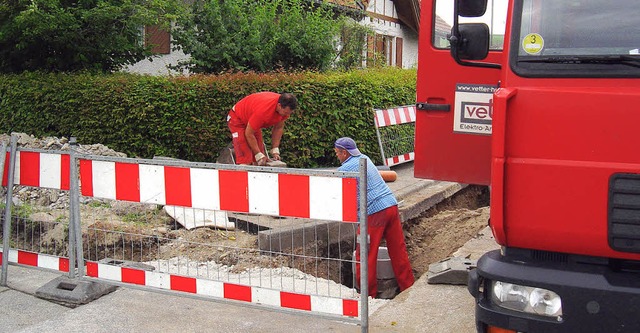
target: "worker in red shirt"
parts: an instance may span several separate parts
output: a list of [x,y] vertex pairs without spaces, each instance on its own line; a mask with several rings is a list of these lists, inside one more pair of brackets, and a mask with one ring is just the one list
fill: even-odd
[[262,132],[262,128],[272,127],[270,156],[275,160],[280,160],[279,144],[283,133],[285,121],[297,107],[298,103],[296,97],[290,93],[258,92],[245,97],[235,104],[230,111],[227,120],[231,134],[236,157],[236,164],[256,164],[264,167],[269,160],[266,155]]

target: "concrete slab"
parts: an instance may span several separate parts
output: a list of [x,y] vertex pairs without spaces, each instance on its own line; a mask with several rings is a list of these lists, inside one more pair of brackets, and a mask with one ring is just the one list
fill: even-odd
[[273,229],[285,229],[298,226],[301,224],[312,224],[313,221],[302,219],[269,216],[267,215],[260,215],[241,213],[237,213],[229,212],[228,215],[230,222],[237,225],[239,230],[248,230],[251,232],[256,232],[260,230]]
[[61,275],[60,272],[42,270],[35,274],[32,269],[28,269],[13,265],[10,264],[7,268],[7,287],[13,290],[17,290],[31,295],[35,295],[36,291],[45,284]]
[[464,333],[470,333],[475,332],[474,305],[474,300],[469,294],[465,286],[445,285],[431,285],[427,283],[427,279],[423,276],[410,288],[402,292],[391,302],[384,305],[374,313],[370,320],[370,332],[410,332],[449,333],[453,332]]
[[229,230],[235,230],[235,225],[228,220],[228,215],[226,211],[222,211],[182,207],[166,205],[164,207],[164,211],[179,224],[189,230],[200,227],[212,227]]
[[348,223],[329,221],[311,221],[307,223],[301,223],[284,228],[277,228],[260,231],[258,234],[258,243],[260,250],[267,251],[285,251],[289,249],[303,246],[307,244],[313,243],[317,240],[329,240],[336,243],[340,241],[354,241],[356,233],[357,227],[356,223]]
[[[32,326],[56,318],[61,318],[72,309],[56,304],[42,300],[20,291],[10,289],[6,289],[0,292],[0,331],[5,332],[19,332]],[[51,328],[40,331],[43,332],[50,332]],[[13,274],[9,274],[10,279]]]
[[387,182],[387,184],[395,195],[397,200],[399,201],[403,200],[405,196],[409,195],[435,182],[434,180],[418,178],[414,177],[414,162],[408,162],[389,168],[397,173],[397,179],[393,182]]
[[[412,287],[402,292],[390,302],[380,307],[370,318],[370,332],[410,332],[443,333],[457,332],[464,333],[475,333],[475,301],[468,291],[466,285],[434,284],[429,284],[427,274],[423,274]],[[486,227],[475,237],[454,253],[453,257],[459,260],[472,260],[477,261],[481,255],[489,251],[500,248],[493,238],[490,227]]]
[[487,226],[480,231],[476,237],[472,239],[467,242],[452,255],[455,257],[463,257],[472,260],[476,261],[485,253],[501,248],[496,242],[492,234],[491,230],[489,226]]
[[476,261],[460,257],[451,257],[429,265],[429,269],[427,273],[427,279],[429,284],[443,284],[466,285],[468,279],[469,271],[476,267]]

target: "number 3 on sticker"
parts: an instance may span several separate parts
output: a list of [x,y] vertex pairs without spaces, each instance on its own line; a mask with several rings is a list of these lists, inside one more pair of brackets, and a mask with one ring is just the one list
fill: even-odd
[[541,52],[544,46],[544,41],[541,35],[535,33],[531,33],[524,37],[522,46],[524,51],[528,54],[537,54]]

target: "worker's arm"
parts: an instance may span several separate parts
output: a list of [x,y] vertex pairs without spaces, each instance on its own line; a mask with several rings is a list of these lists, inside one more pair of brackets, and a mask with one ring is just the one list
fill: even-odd
[[[255,156],[259,153],[261,153],[261,150],[259,149],[254,129],[252,128],[250,124],[247,124],[247,126],[245,130],[245,136],[247,143],[253,154]],[[260,165],[266,165],[267,160],[268,161],[267,157],[262,154],[262,157],[258,158],[256,158],[256,162]]]
[[271,157],[275,160],[280,160],[280,156],[279,147],[282,135],[283,135],[284,127],[284,121],[281,121],[274,125],[271,138],[272,144]]

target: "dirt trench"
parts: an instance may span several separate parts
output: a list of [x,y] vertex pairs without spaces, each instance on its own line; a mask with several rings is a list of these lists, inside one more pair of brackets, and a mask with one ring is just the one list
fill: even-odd
[[418,278],[429,270],[429,265],[449,257],[458,249],[468,241],[476,236],[482,229],[488,225],[489,215],[489,191],[487,186],[468,186],[451,197],[438,204],[434,207],[424,212],[419,216],[404,223],[405,240],[415,277]]
[[[106,257],[140,262],[181,257],[198,262],[214,262],[232,267],[233,273],[254,267],[273,268],[284,266],[294,268],[319,278],[326,279],[351,287],[353,279],[351,263],[354,244],[347,241],[331,244],[320,241],[302,248],[293,249],[289,255],[264,255],[257,249],[257,232],[252,229],[229,231],[206,228],[187,230],[174,223],[162,210],[152,206],[142,207],[131,204],[127,206],[110,207],[106,204],[93,204],[83,205],[83,216],[95,217],[94,221],[83,220],[83,239],[86,260],[99,260]],[[403,224],[407,247],[414,274],[418,278],[428,271],[430,264],[448,257],[487,225],[489,214],[489,192],[486,186],[468,186],[451,197]],[[53,247],[53,255],[66,255],[67,227],[63,222],[69,213],[64,211],[37,212],[37,220],[46,220],[50,222],[23,222],[13,225],[14,235],[18,235],[14,243],[30,245],[26,250],[37,252]],[[338,258],[345,261],[331,260],[318,260],[317,257]]]

